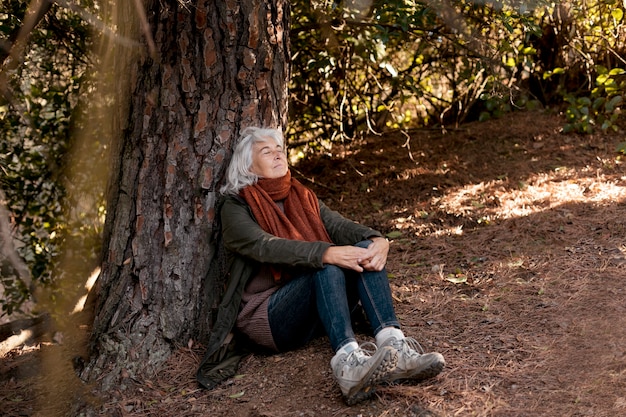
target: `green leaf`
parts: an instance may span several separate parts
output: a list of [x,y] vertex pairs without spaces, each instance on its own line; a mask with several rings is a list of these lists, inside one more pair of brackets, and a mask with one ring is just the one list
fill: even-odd
[[482,111],[479,116],[479,121],[482,122],[489,120],[491,117],[490,113],[485,111]]
[[622,20],[623,16],[623,12],[621,8],[615,8],[611,11],[611,15],[615,20],[615,21],[619,22]]
[[598,74],[606,74],[608,73],[608,69],[604,66],[602,65],[598,65],[595,67]]
[[238,393],[230,395],[229,398],[231,398],[235,399],[240,398],[245,394],[245,390],[243,391],[242,391]]
[[597,110],[596,111],[606,102],[606,98],[604,97],[597,97],[599,98],[595,99],[592,106],[593,110]]
[[602,85],[606,83],[607,81],[611,79],[609,75],[607,74],[600,74],[596,79],[596,83],[600,85]]
[[618,95],[613,97],[610,101],[606,103],[605,108],[608,113],[613,113],[615,109],[616,106],[620,105],[622,101],[622,95]]
[[403,235],[401,231],[395,230],[397,231],[393,231],[386,234],[386,237],[389,239],[394,239],[402,237],[402,235]]

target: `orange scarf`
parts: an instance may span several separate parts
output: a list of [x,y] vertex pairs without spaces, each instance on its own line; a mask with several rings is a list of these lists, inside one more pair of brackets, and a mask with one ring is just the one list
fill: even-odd
[[[287,171],[286,175],[280,178],[272,179],[259,179],[257,183],[246,187],[240,193],[250,207],[258,223],[263,230],[277,237],[295,240],[332,242],[322,221],[318,199],[313,191],[303,185],[297,180],[291,177],[291,172]],[[284,201],[284,212],[275,202]],[[275,281],[280,281],[280,273],[274,272]]]

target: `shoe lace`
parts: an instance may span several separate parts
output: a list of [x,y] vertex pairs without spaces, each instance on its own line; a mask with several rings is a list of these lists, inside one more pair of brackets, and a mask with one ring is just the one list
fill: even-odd
[[421,345],[417,341],[417,340],[411,337],[405,337],[405,338],[396,342],[399,346],[401,351],[412,356],[416,354],[419,355],[424,354],[424,350]]
[[371,342],[364,342],[356,349],[349,353],[346,359],[346,363],[353,365],[360,365],[364,363],[371,358],[372,355],[376,352],[377,348],[375,344]]

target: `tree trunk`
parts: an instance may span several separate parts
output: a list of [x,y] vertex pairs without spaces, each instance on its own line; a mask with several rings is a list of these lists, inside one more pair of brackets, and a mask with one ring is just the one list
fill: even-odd
[[214,237],[218,224],[215,208],[219,186],[238,132],[248,125],[284,127],[286,123],[289,51],[288,38],[289,7],[286,0],[205,0],[192,3],[180,0],[138,1],[115,2],[113,20],[124,39],[141,39],[139,48],[118,44],[105,46],[115,81],[116,111],[112,116],[113,144],[102,269],[95,291],[95,316],[90,343],[90,358],[82,374],[85,380],[100,380],[104,389],[124,382],[125,377],[138,378],[154,373],[174,349],[193,340],[204,341],[210,330],[212,308],[217,304],[222,283],[218,246]]

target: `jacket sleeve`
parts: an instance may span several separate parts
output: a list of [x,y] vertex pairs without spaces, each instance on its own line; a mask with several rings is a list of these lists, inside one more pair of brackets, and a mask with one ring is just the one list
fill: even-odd
[[234,198],[228,198],[224,203],[221,212],[222,227],[224,244],[227,249],[245,257],[264,263],[288,265],[288,266],[322,268],[323,266],[322,257],[327,248],[333,245],[327,242],[310,242],[280,238],[266,232],[258,225],[247,204]]
[[331,239],[336,245],[352,245],[361,241],[374,237],[382,237],[381,233],[373,229],[355,222],[344,217],[337,212],[330,209],[321,200],[319,201],[322,220]]

